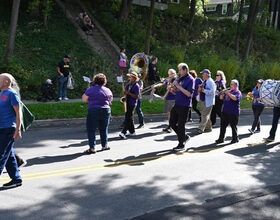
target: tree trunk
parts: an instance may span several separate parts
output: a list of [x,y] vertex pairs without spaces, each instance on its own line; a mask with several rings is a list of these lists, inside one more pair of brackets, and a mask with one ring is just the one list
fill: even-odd
[[204,0],[200,0],[202,1],[203,15],[205,15],[205,1]]
[[191,30],[193,25],[195,15],[196,11],[196,0],[191,0],[190,16],[189,25],[189,30]]
[[145,50],[144,50],[146,54],[149,54],[150,52],[150,39],[152,34],[152,30],[153,20],[154,10],[155,0],[151,0],[150,9],[150,15],[148,24],[146,34],[145,46]]
[[10,29],[9,33],[8,46],[6,54],[4,58],[4,63],[8,65],[9,59],[13,53],[14,49],[15,42],[16,32],[18,17],[19,12],[20,0],[13,0],[12,12],[11,16]]
[[241,27],[243,16],[243,11],[244,1],[246,0],[241,0],[239,12],[239,16],[237,26],[236,37],[235,41],[236,49],[236,55],[239,56],[239,51],[240,37]]
[[132,1],[133,0],[122,0],[120,11],[119,20],[123,20],[123,21],[127,20],[131,9]]
[[244,57],[244,61],[248,59],[252,42],[253,40],[253,33],[256,19],[258,11],[259,4],[260,0],[251,0],[250,9],[252,4],[251,18],[250,18],[248,23],[247,26],[247,39],[245,53]]

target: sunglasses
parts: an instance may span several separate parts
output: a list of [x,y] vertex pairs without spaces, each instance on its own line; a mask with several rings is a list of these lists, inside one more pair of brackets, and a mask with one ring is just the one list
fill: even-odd
[[222,76],[218,74],[217,74],[216,76]]

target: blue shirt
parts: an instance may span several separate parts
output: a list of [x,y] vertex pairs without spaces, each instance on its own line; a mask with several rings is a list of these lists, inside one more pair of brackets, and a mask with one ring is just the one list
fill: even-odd
[[7,128],[16,127],[16,114],[14,110],[13,106],[19,106],[20,99],[17,93],[14,89],[7,89],[9,90],[2,91],[0,94],[0,128]]
[[253,90],[253,96],[254,100],[253,101],[253,105],[264,106],[264,103],[260,102],[262,101],[257,101],[257,98],[260,98],[260,94],[259,90],[255,87]]
[[[175,105],[187,107],[191,107],[192,105],[191,98],[192,100],[192,95],[189,97],[184,94],[184,93],[177,89],[176,90],[175,101]],[[190,92],[192,94],[194,90],[195,86],[195,82],[193,77],[189,74],[188,75],[181,77],[178,79],[178,83],[186,90]]]

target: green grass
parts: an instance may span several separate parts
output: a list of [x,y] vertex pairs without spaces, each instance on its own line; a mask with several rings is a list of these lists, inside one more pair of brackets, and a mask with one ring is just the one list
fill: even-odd
[[[86,117],[87,113],[87,105],[81,102],[73,103],[63,103],[57,102],[59,103],[45,103],[27,104],[27,106],[31,112],[35,115],[36,120],[49,119],[77,118]],[[156,100],[151,103],[147,100],[143,100],[142,105],[142,109],[145,114],[151,114],[164,113],[164,100]],[[123,107],[122,103],[118,101],[114,101],[111,107],[113,116],[124,115]],[[245,96],[241,102],[241,108],[243,109],[247,108],[251,108],[252,103],[247,101]]]

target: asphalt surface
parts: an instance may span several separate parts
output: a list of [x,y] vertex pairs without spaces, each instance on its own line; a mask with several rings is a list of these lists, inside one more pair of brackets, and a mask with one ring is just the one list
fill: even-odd
[[[276,138],[275,142],[268,144],[263,144],[262,139],[268,135],[272,119],[271,108],[262,115],[262,133],[251,135],[247,132],[252,122],[252,116],[249,111],[243,112],[240,119],[239,128],[240,142],[236,144],[229,144],[231,132],[228,127],[226,143],[218,146],[213,142],[218,138],[220,128],[214,128],[212,132],[195,136],[191,133],[198,125],[198,119],[186,125],[187,131],[192,137],[188,143],[186,152],[176,154],[171,150],[177,143],[174,133],[166,134],[161,131],[167,123],[165,115],[147,116],[145,128],[137,130],[137,136],[124,140],[118,140],[118,127],[123,118],[119,117],[112,119],[109,139],[110,151],[99,152],[93,155],[85,155],[81,153],[88,148],[84,119],[78,119],[54,121],[37,121],[24,135],[23,139],[16,143],[16,152],[28,161],[27,165],[20,170],[24,181],[22,187],[6,190],[1,189],[0,196],[0,219],[130,219],[135,217],[141,219],[280,219],[278,208],[279,204],[279,197],[280,169],[279,163],[280,149],[280,138]],[[0,185],[10,180],[5,172],[0,178]],[[100,150],[99,137],[97,134],[98,141],[97,150]]]

